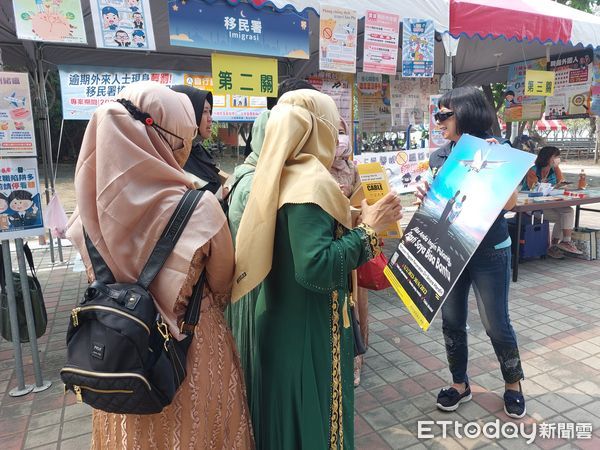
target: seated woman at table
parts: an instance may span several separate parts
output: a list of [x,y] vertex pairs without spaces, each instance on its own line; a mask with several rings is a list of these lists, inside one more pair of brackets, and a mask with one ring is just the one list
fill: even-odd
[[[544,210],[544,215],[547,220],[554,223],[552,234],[552,243],[546,254],[551,257],[560,259],[564,258],[564,252],[575,254],[583,253],[573,245],[571,238],[574,222],[574,212],[572,207],[563,207]],[[558,186],[566,184],[564,177],[559,167],[560,159],[560,151],[557,147],[549,146],[544,146],[539,152],[534,165],[527,173],[522,186],[522,190],[531,190],[536,183],[549,183],[554,186]]]

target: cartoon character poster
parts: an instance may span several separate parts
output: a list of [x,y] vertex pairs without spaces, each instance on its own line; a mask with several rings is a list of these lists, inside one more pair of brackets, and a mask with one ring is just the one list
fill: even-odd
[[17,158],[0,160],[0,239],[4,240],[41,235],[45,233],[42,216],[38,171],[36,158]]
[[390,130],[392,125],[391,112],[390,84],[388,75],[361,73],[357,74],[358,109],[360,118],[359,122],[362,132],[384,132]]
[[6,72],[0,72],[0,157],[25,156],[36,156],[35,136],[33,118],[33,113],[30,96],[28,73]]
[[325,5],[321,5],[320,14],[319,59],[319,69],[338,72],[356,73],[357,33],[358,24],[357,17],[357,11],[341,7]]
[[434,73],[434,36],[435,34],[433,21],[424,19],[404,18],[403,23],[402,67],[402,77],[433,77]]
[[354,156],[353,161],[357,164],[365,164],[378,162],[385,170],[389,184],[392,190],[397,193],[407,193],[416,191],[416,187],[422,180],[429,167],[428,159],[429,161],[430,150],[425,148],[404,150],[390,152],[364,153]]
[[535,155],[514,149],[507,145],[491,144],[483,140],[464,134],[456,145],[445,163],[433,179],[426,197],[406,228],[402,239],[384,272],[400,298],[423,330],[427,330],[454,285],[491,226],[535,159]]
[[19,39],[50,42],[87,44],[87,41],[80,0],[13,0],[13,6],[17,35]]
[[90,0],[90,6],[93,18],[96,43],[97,48],[109,48],[127,50],[136,50],[147,51],[156,49],[155,45],[149,0]]

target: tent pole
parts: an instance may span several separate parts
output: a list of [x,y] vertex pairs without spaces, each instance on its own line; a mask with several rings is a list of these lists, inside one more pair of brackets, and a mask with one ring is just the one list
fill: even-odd
[[[43,67],[43,62],[42,45],[36,44],[36,77],[38,94],[39,108],[39,116],[41,149],[44,177],[46,201],[47,206],[50,201],[50,194],[51,186],[49,182],[49,172],[52,173],[51,169],[48,165],[48,152],[52,161],[49,124],[49,114],[45,86],[45,81]],[[51,262],[55,264],[54,244],[52,235],[49,232],[49,242]]]

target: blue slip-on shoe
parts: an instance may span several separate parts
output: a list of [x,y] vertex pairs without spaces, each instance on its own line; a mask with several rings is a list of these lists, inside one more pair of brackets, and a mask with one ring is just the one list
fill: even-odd
[[458,390],[452,387],[448,388],[444,388],[438,393],[436,406],[437,405],[438,409],[449,412],[454,411],[458,408],[460,404],[470,401],[472,398],[471,390],[469,385],[470,384],[466,383],[466,389],[462,394],[458,392]]
[[511,390],[506,390],[503,397],[504,399],[504,410],[507,415],[512,418],[519,419],[525,416],[526,412],[525,400],[519,383],[519,391]]

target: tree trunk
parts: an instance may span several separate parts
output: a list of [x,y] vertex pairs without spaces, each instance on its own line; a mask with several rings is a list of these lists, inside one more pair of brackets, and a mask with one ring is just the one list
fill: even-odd
[[[496,113],[496,120],[493,121],[492,126],[492,135],[497,136],[501,136],[501,129],[497,114],[500,108],[501,104],[497,105],[495,104],[492,89],[490,84],[485,84],[481,86],[484,93],[487,99],[490,104],[494,109]],[[508,132],[508,123],[507,125],[507,134]]]

